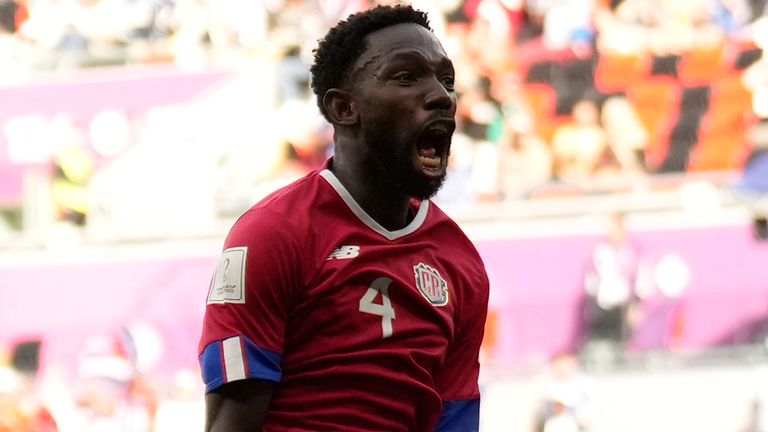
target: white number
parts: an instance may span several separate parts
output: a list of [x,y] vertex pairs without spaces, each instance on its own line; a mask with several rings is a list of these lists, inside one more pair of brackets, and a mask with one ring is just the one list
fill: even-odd
[[[392,320],[395,319],[395,311],[391,305],[388,290],[392,280],[385,277],[381,277],[373,281],[368,289],[359,302],[359,311],[383,317],[382,318],[382,330],[383,338],[387,338],[393,334]],[[382,300],[380,304],[374,302],[378,294],[381,294]]]

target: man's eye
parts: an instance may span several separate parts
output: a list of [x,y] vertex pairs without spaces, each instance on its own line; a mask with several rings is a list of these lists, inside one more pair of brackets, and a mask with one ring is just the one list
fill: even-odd
[[449,90],[454,90],[455,80],[453,76],[445,76],[441,80],[445,88]]
[[400,72],[394,75],[394,79],[403,83],[408,83],[416,81],[416,77],[414,73],[405,71],[404,72]]

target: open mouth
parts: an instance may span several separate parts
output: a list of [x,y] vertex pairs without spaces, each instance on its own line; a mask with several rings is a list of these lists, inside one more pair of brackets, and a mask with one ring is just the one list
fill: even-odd
[[426,172],[441,172],[447,164],[447,159],[450,146],[451,138],[455,124],[451,121],[435,121],[427,125],[420,135],[417,144],[417,152],[419,161]]
[[435,149],[431,148],[420,148],[418,151],[419,160],[424,167],[430,169],[439,169],[442,165],[442,157],[437,155]]

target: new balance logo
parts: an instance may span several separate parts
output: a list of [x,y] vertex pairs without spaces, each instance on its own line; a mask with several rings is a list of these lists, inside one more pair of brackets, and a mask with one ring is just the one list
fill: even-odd
[[343,245],[335,250],[328,256],[327,260],[340,259],[350,259],[359,256],[360,247],[353,245]]

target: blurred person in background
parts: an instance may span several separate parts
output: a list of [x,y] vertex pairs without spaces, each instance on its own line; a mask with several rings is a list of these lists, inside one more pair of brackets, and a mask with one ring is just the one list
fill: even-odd
[[535,420],[534,432],[577,432],[587,430],[589,422],[589,416],[591,392],[591,383],[589,377],[583,372],[578,357],[569,353],[556,354],[538,378],[538,386],[542,394]]
[[537,188],[547,184],[552,180],[552,155],[548,146],[534,131],[530,121],[516,122],[512,117],[508,117],[505,123],[505,132],[499,144],[499,179],[501,192],[505,200],[528,198]]
[[47,410],[38,403],[32,394],[33,385],[20,376],[18,372],[8,367],[0,366],[0,432],[58,432],[58,428],[54,419]]
[[267,197],[244,214],[230,231],[209,291],[199,357],[206,389],[207,431],[281,430],[352,431],[364,430],[469,432],[479,430],[479,354],[487,308],[489,281],[478,253],[456,224],[430,201],[445,179],[456,113],[455,72],[451,61],[430,27],[427,15],[408,6],[378,7],[353,15],[333,27],[319,43],[311,73],[319,110],[334,128],[334,155],[324,167]]
[[768,368],[761,366],[755,372],[755,376],[753,380],[754,386],[753,390],[754,394],[747,424],[739,432],[768,432]]
[[95,170],[95,163],[94,158],[90,151],[86,148],[85,133],[73,120],[65,117],[60,117],[54,121],[56,138],[60,141],[53,159],[52,194],[57,220],[68,222],[77,226],[82,226],[86,224],[90,206],[89,182]]
[[593,20],[596,32],[596,49],[601,54],[617,54],[634,55],[647,53],[648,47],[648,42],[645,28],[633,14],[621,6],[624,2],[611,1],[607,4],[598,5],[593,16]]
[[541,432],[579,432],[582,430],[577,420],[571,411],[570,412],[567,400],[562,398],[555,398],[553,401],[552,413],[544,422]]
[[606,132],[600,123],[600,109],[597,102],[589,98],[583,98],[572,107],[572,119],[555,130],[552,140],[552,148],[554,159],[554,170],[557,178],[565,183],[588,188],[592,183],[594,178],[614,169]]
[[711,21],[716,25],[730,38],[736,40],[747,40],[751,38],[749,27],[758,19],[768,11],[768,2],[761,0],[716,0],[711,2],[709,13]]
[[[74,412],[70,414],[66,420],[67,430],[90,432],[153,432],[159,400],[157,390],[148,373],[145,358],[148,352],[158,350],[150,346],[158,342],[149,342],[150,337],[146,330],[132,332],[127,329],[118,336],[93,336],[87,340],[79,361],[74,387]],[[149,357],[156,357],[158,353],[151,353]]]
[[594,31],[592,23],[592,17],[595,6],[595,0],[555,0],[547,2],[548,6],[543,23],[543,40],[544,46],[553,51],[568,49],[577,54],[591,54],[591,43]]
[[470,4],[474,5],[474,12],[466,35],[467,39],[466,43],[472,60],[471,66],[481,75],[490,77],[511,69],[516,62],[516,50],[514,46],[514,16],[504,1],[496,0],[480,0],[466,3],[465,7],[469,8]]
[[741,191],[755,199],[759,200],[768,198],[768,118],[755,125],[750,131],[748,135],[748,139],[752,145],[752,150],[750,155],[745,163],[742,176],[738,184]]
[[462,92],[461,99],[459,103],[457,113],[458,129],[474,140],[493,142],[495,138],[493,128],[494,123],[501,115],[499,104],[493,97],[490,90],[492,84],[490,80],[486,77],[478,75],[476,81]]
[[596,20],[598,29],[602,34],[598,46],[605,52],[632,53],[636,54],[651,53],[658,56],[677,55],[696,47],[712,47],[723,42],[723,32],[711,22],[709,13],[711,0],[623,0],[610,11],[603,9],[599,10]]
[[744,164],[740,177],[732,186],[732,190],[739,200],[745,203],[753,214],[753,225],[754,237],[759,241],[768,241],[768,230],[766,223],[766,219],[768,215],[768,119],[762,119],[750,128],[746,134],[746,139],[751,148],[751,152]]
[[[631,335],[632,329],[631,322],[628,318],[635,303],[636,299],[638,269],[640,260],[640,250],[631,240],[626,229],[624,213],[612,213],[607,219],[607,237],[593,248],[590,265],[584,280],[585,294],[584,312],[586,321],[586,343],[582,348],[587,357],[605,352],[607,356],[613,357],[623,354],[626,343]],[[615,362],[615,358],[609,360]]]
[[31,340],[18,342],[12,347],[12,351],[7,362],[0,351],[0,432],[59,432],[59,428],[51,412],[42,399],[37,387],[40,350],[42,342],[38,340]]
[[434,198],[435,202],[444,207],[449,207],[453,208],[460,207],[467,208],[472,206],[476,198],[476,192],[472,185],[472,177],[475,143],[472,139],[463,134],[456,132],[453,137],[445,182]]
[[601,112],[601,122],[605,131],[611,153],[615,156],[623,174],[633,178],[645,172],[645,162],[644,152],[649,140],[648,132],[641,122],[635,109],[625,96],[611,96],[603,104]]
[[9,33],[15,33],[27,18],[28,13],[25,0],[0,0],[0,30]]
[[475,201],[496,201],[499,197],[497,162],[499,154],[497,142],[500,136],[498,125],[502,118],[502,114],[498,103],[491,94],[491,82],[486,76],[476,75],[476,81],[464,90],[459,100],[457,112],[457,128],[458,132],[470,138],[473,144],[472,166],[470,180],[473,190]]

